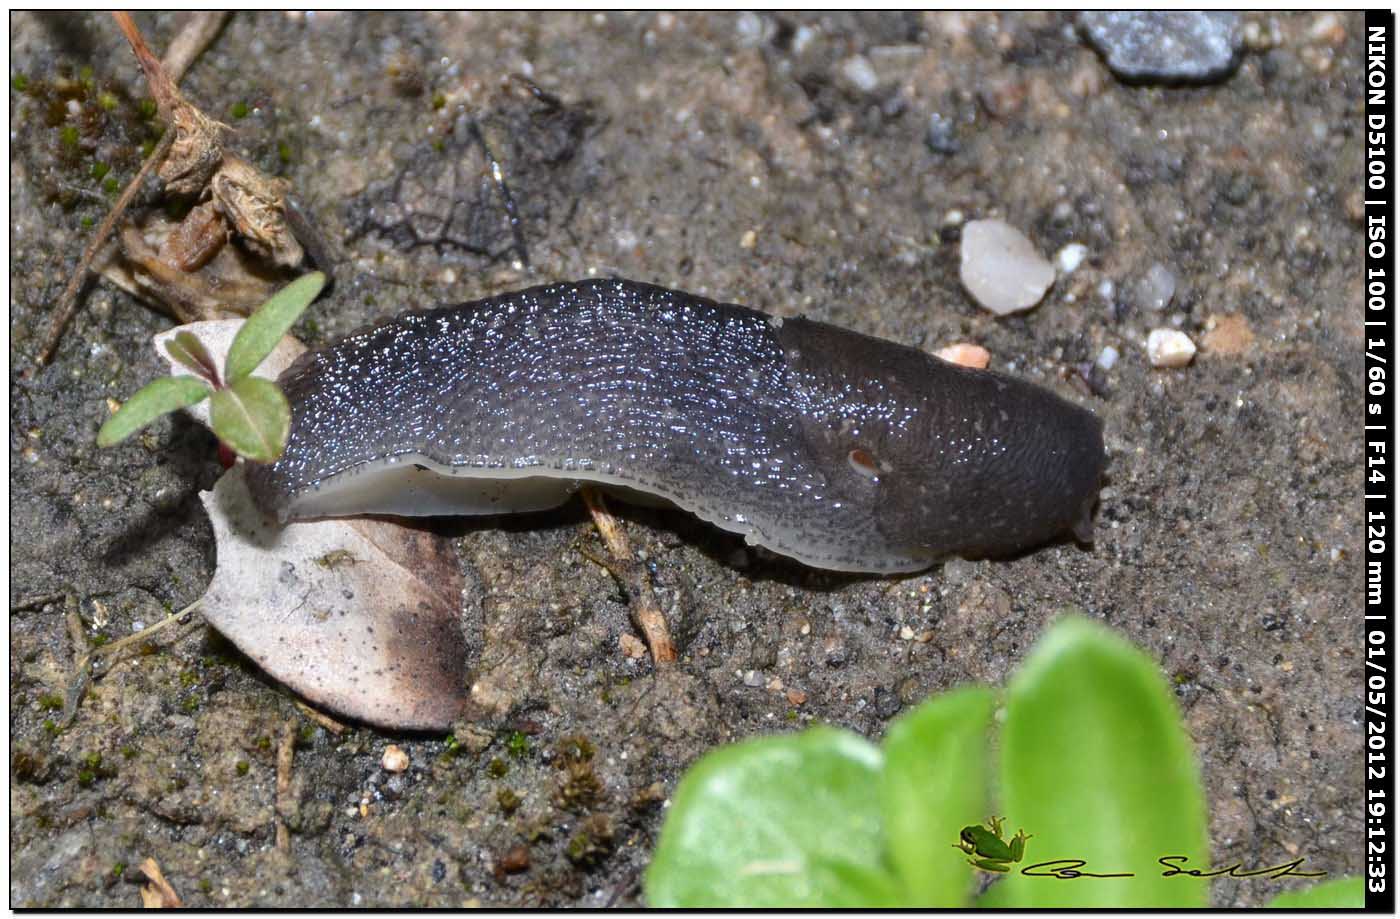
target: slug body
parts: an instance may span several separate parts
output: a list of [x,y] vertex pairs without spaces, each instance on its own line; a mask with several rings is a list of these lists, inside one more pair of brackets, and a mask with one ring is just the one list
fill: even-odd
[[282,459],[250,469],[249,481],[256,504],[279,520],[361,514],[489,514],[557,507],[584,481],[660,497],[756,544],[819,568],[871,572],[916,571],[947,555],[999,556],[1034,547],[1070,529],[1086,541],[1104,462],[1101,424],[1094,415],[1035,385],[995,373],[953,366],[918,350],[804,319],[779,319],[750,309],[625,280],[548,285],[452,307],[411,312],[303,356],[279,378],[292,407],[291,437]]

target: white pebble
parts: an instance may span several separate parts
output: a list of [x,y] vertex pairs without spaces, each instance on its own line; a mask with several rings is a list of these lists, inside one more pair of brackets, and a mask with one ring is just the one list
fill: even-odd
[[1120,355],[1118,350],[1112,346],[1105,346],[1096,359],[1096,364],[1102,369],[1106,371],[1111,370],[1118,360]]
[[960,279],[966,289],[981,306],[999,315],[1003,315],[1036,306],[1055,279],[1055,268],[1020,231],[1001,220],[971,220],[962,230]]
[[1079,243],[1070,243],[1061,248],[1055,256],[1056,265],[1061,273],[1067,275],[1073,273],[1083,262],[1088,255],[1088,247]]
[[986,349],[979,345],[968,343],[957,343],[940,349],[934,354],[941,359],[956,364],[977,369],[985,369],[990,361],[990,354]]
[[385,748],[381,761],[382,768],[389,772],[396,773],[405,771],[409,766],[410,762],[408,754],[397,746],[392,744]]
[[1150,331],[1147,342],[1147,350],[1151,364],[1156,367],[1180,368],[1190,363],[1196,352],[1196,347],[1189,337],[1177,330],[1160,328]]
[[871,92],[877,88],[879,84],[878,76],[868,58],[862,55],[855,55],[846,59],[841,66],[841,74],[854,88],[862,92]]
[[1176,287],[1176,278],[1170,270],[1160,263],[1154,263],[1148,270],[1137,286],[1137,305],[1147,310],[1158,311],[1165,309],[1173,299]]

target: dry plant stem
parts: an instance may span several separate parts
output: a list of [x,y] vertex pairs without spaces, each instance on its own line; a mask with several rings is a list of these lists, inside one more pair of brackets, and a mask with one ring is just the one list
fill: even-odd
[[181,30],[172,40],[162,60],[162,69],[176,85],[191,65],[215,38],[230,14],[228,11],[193,12]]
[[173,132],[167,130],[152,152],[143,163],[139,171],[123,191],[84,252],[60,298],[56,313],[43,347],[38,355],[36,363],[40,366],[46,365],[52,357],[63,332],[75,313],[78,305],[77,297],[90,269],[91,263],[146,178],[165,156],[173,140]]
[[175,84],[198,55],[216,35],[226,13],[201,13],[191,20],[172,43],[165,67],[155,59],[128,13],[119,12],[112,14],[140,60],[167,128],[160,141],[122,193],[84,251],[58,302],[52,324],[36,360],[36,365],[42,367],[50,361],[64,332],[78,309],[78,296],[90,270],[93,259],[105,244],[117,223],[152,170],[159,166],[171,148],[176,133],[170,125],[170,112],[179,97]]
[[[107,662],[101,673],[107,673],[112,665],[115,653],[122,649],[143,641],[153,634],[180,620],[191,612],[200,601],[196,601],[183,609],[132,635],[95,649],[89,648],[83,634],[80,618],[78,624],[78,636],[75,640],[75,655],[81,649],[81,654],[76,660],[74,677],[65,693],[64,708],[59,721],[60,728],[66,728],[75,717],[84,692],[94,677],[93,670],[93,659],[100,656]],[[71,619],[76,613],[76,609],[70,609],[70,634],[73,628]]]
[[343,733],[346,729],[345,725],[318,711],[300,700],[293,700],[297,708],[312,721],[337,736]]
[[277,754],[275,846],[279,852],[286,853],[290,852],[290,839],[286,819],[292,808],[291,791],[294,748],[296,736],[295,723],[289,719],[283,723]]
[[581,493],[602,538],[614,560],[610,563],[592,559],[601,564],[628,590],[630,610],[635,623],[642,632],[654,662],[658,664],[674,662],[677,656],[665,619],[645,571],[635,559],[628,540],[617,520],[607,509],[599,492],[591,487],[583,487]]
[[10,607],[10,613],[13,614],[19,612],[40,608],[56,601],[65,599],[67,595],[63,593],[40,595],[23,600]]

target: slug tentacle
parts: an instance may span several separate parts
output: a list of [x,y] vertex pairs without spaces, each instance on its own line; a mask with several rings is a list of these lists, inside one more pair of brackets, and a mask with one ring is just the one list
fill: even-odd
[[411,312],[303,356],[280,380],[294,411],[289,444],[282,460],[250,470],[249,482],[259,506],[279,519],[360,514],[482,514],[548,508],[567,500],[579,482],[594,482],[658,496],[769,549],[818,567],[869,572],[913,571],[949,554],[1005,555],[1033,547],[1069,530],[1084,540],[1104,461],[1101,427],[1096,416],[1035,385],[991,372],[957,367],[914,349],[804,319],[777,320],[753,310],[631,281],[608,280],[544,286],[453,307]]

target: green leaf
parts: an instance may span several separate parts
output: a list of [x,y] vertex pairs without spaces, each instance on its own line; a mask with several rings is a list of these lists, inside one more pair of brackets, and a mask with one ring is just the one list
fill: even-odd
[[965,908],[974,878],[965,855],[955,847],[962,827],[982,821],[987,815],[985,808],[988,780],[988,733],[995,696],[988,690],[976,688],[940,694],[894,722],[886,735],[881,801],[891,860],[910,893],[912,906]]
[[851,732],[817,726],[799,734],[757,739],[711,751],[690,769],[680,783],[645,879],[646,900],[652,907],[813,907],[889,905],[899,900],[900,887],[884,862],[878,791],[882,756],[874,746]]
[[325,284],[325,275],[320,272],[313,272],[298,278],[279,291],[257,309],[240,328],[230,348],[225,365],[226,380],[231,384],[248,376],[267,356],[315,298]]
[[234,451],[250,459],[267,462],[277,459],[285,447],[290,425],[290,407],[281,390],[273,382],[257,377],[244,377],[231,384],[228,388],[216,391],[211,398],[210,415],[211,427],[215,434]]
[[197,403],[212,393],[209,387],[199,380],[188,377],[163,377],[145,386],[124,403],[101,427],[97,436],[98,447],[108,447],[119,443],[163,415]]
[[217,365],[202,342],[190,331],[180,331],[165,344],[167,352],[173,360],[195,373],[212,385],[218,385]]
[[1360,877],[1344,877],[1317,884],[1311,887],[1278,895],[1266,904],[1266,908],[1295,909],[1365,908],[1365,894],[1364,879]]
[[1208,867],[1206,808],[1193,751],[1170,691],[1155,662],[1101,626],[1073,616],[1054,625],[1010,683],[1002,741],[1002,788],[1008,834],[1022,828],[1031,835],[1021,867],[1052,859],[1084,859],[1083,872],[1132,872],[1136,877],[1061,879],[1010,874],[1002,904],[1018,907],[1205,907],[1208,882],[1185,876],[1162,877],[1161,855],[1185,855],[1195,867]]

